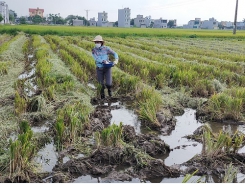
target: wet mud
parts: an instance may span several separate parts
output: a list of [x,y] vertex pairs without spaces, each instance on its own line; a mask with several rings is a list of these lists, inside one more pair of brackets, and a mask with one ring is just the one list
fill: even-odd
[[[156,178],[159,178],[159,182],[164,178],[177,178],[187,174],[191,174],[197,170],[196,176],[213,175],[217,176],[217,182],[221,182],[220,176],[224,175],[226,166],[232,161],[239,170],[239,172],[245,174],[244,161],[245,163],[245,155],[241,153],[223,155],[213,160],[204,157],[200,154],[181,164],[167,166],[162,158],[167,157],[174,149],[181,149],[178,146],[173,148],[158,136],[161,135],[169,135],[176,127],[176,120],[174,117],[168,118],[160,111],[157,115],[158,120],[161,124],[161,128],[152,131],[152,129],[147,132],[136,133],[135,128],[130,125],[123,125],[123,129],[122,136],[123,142],[122,146],[112,147],[96,146],[94,142],[91,147],[92,151],[88,156],[76,157],[80,152],[73,147],[71,147],[58,153],[58,158],[56,163],[50,172],[35,174],[30,172],[23,176],[18,176],[10,178],[4,178],[0,179],[1,182],[37,182],[35,183],[46,182],[60,183],[67,182],[74,182],[76,178],[89,175],[98,178],[98,182],[113,182],[117,181],[124,182],[134,182],[136,177],[138,182],[155,181]],[[90,137],[93,137],[94,133],[102,130],[111,124],[112,115],[111,111],[122,108],[117,103],[118,101],[130,103],[133,99],[131,97],[116,98],[100,100],[96,98],[92,99],[91,103],[95,106],[95,111],[90,117],[90,125],[86,127],[82,139],[85,143],[91,141]],[[186,136],[186,138],[197,142],[202,143],[201,135],[203,131],[201,126],[190,135]],[[32,120],[32,124],[36,126],[42,126],[44,121],[43,116],[35,114],[28,118]],[[49,136],[52,136],[52,121],[46,132]],[[6,103],[12,100],[11,97],[5,99]],[[64,162],[64,157],[69,155],[69,159]],[[182,145],[182,149],[190,145]],[[47,139],[42,142],[48,143]],[[195,147],[194,143],[192,146]]]

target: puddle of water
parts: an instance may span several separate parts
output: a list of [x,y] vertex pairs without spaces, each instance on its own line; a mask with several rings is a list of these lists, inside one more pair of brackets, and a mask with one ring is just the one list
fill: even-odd
[[91,88],[94,89],[96,89],[95,85],[91,83],[86,84]]
[[136,133],[140,133],[140,129],[141,125],[140,121],[138,120],[138,116],[135,114],[133,110],[130,110],[125,107],[126,106],[118,105],[121,103],[115,103],[113,104],[120,107],[119,109],[111,110],[112,117],[111,122],[111,124],[115,123],[113,124],[119,125],[121,121],[123,124],[124,125],[130,125],[134,127]]
[[[100,177],[97,178],[90,175],[85,175],[87,176],[82,176],[77,178],[72,182],[75,183],[141,183],[140,179],[136,178],[133,178],[132,181],[127,181],[121,182],[123,181],[118,181],[106,179],[104,179]],[[146,182],[148,183],[147,180]]]
[[65,163],[69,161],[70,159],[70,158],[66,156],[64,157],[62,162]]
[[[195,117],[195,112],[197,111],[190,109],[185,109],[185,113],[181,116],[176,116],[177,121],[176,124],[175,130],[173,130],[169,136],[164,136],[160,135],[160,138],[166,142],[170,147],[172,149],[178,147],[176,146],[180,146],[180,149],[175,149],[169,153],[169,156],[164,160],[165,164],[165,165],[170,166],[176,164],[182,164],[182,163],[187,161],[197,154],[200,154],[202,149],[202,144],[199,143],[195,141],[189,140],[185,138],[183,138],[184,136],[193,134],[193,133],[198,127],[202,125],[202,124],[197,121]],[[186,147],[182,147],[185,146],[186,144]]]
[[76,157],[76,159],[81,158],[86,156],[83,154],[78,154]]
[[77,178],[72,182],[75,183],[100,183],[101,179],[99,176],[99,178],[95,178],[89,175],[85,175],[87,176],[82,176]]
[[43,172],[51,172],[53,168],[56,164],[58,159],[57,158],[58,153],[55,151],[55,147],[53,143],[49,143],[51,144],[48,144],[42,149],[37,153],[38,156],[34,158],[35,162],[40,164]]
[[39,127],[32,127],[31,130],[35,133],[40,133],[41,132],[42,133],[49,130],[49,127],[43,126]]
[[[225,124],[214,122],[208,122],[208,123],[212,130],[212,132],[217,134],[221,131],[219,130],[224,130],[228,131],[232,133],[236,133],[234,132],[239,131],[245,134],[245,125],[241,125],[229,124]],[[245,146],[241,148],[240,148],[238,152],[239,153],[244,153],[245,151]]]
[[30,77],[34,75],[35,73],[35,68],[33,68],[33,70],[32,68],[30,72],[26,72],[20,75],[19,75],[18,79],[25,79]]

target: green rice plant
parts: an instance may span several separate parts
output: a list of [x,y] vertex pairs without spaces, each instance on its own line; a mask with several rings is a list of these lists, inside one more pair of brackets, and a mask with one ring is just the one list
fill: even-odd
[[138,109],[139,117],[139,118],[146,121],[147,122],[152,123],[153,126],[159,127],[161,126],[156,117],[156,114],[160,107],[162,103],[162,99],[161,95],[152,88],[146,88],[146,87],[136,94],[136,98],[138,102],[139,110]]
[[6,62],[0,61],[0,76],[3,75],[4,75],[8,74],[9,62]]
[[39,60],[38,61],[36,67],[36,72],[38,76],[42,79],[48,74],[51,70],[52,65],[51,62],[48,61],[47,58],[43,58]]
[[[189,183],[190,179],[199,171],[197,170],[195,171],[191,174],[186,174],[186,175],[182,181],[182,183]],[[201,183],[201,180],[204,176],[201,177],[190,182],[193,183]]]
[[12,141],[12,139],[10,139],[10,173],[19,172],[24,172],[27,168],[28,170],[28,165],[35,153],[35,146],[32,142],[33,133],[30,127],[28,122],[24,121],[23,120],[20,124],[20,135],[19,133],[18,138],[16,141]]
[[30,41],[28,40],[26,41],[25,42],[22,47],[23,54],[24,52],[26,56],[26,58],[28,53]]
[[161,125],[157,119],[156,117],[156,113],[157,111],[154,103],[148,102],[144,102],[146,103],[139,103],[139,109],[138,111],[139,115],[139,119],[141,119],[147,122],[152,123],[153,126],[160,127]]
[[45,91],[44,96],[51,101],[55,99],[55,85],[51,85],[53,86],[49,86]]
[[226,119],[224,118],[230,119],[239,120],[243,118],[243,115],[242,115],[244,103],[242,98],[238,98],[230,96],[229,94],[223,93],[218,93],[220,94],[215,94],[209,99],[207,108],[210,113],[211,113],[212,119]]
[[74,104],[68,104],[61,109],[57,111],[57,122],[61,122],[60,121],[64,124],[65,128],[65,132],[63,132],[63,140],[67,140],[67,142],[72,143],[76,142],[78,135],[82,134],[89,121],[89,117],[88,119],[90,113],[89,109],[83,104],[79,102],[74,102]]
[[244,134],[240,132],[236,131],[234,135],[231,135],[231,132],[228,132],[220,131],[218,135],[212,134],[211,129],[211,128],[206,125],[204,126],[203,139],[203,146],[202,155],[206,156],[208,159],[212,159],[216,157],[221,157],[219,156],[225,155],[231,153],[236,153],[241,146],[243,145],[244,139]]
[[55,126],[56,134],[57,144],[58,150],[62,150],[63,148],[63,143],[65,139],[64,140],[65,136],[64,138],[65,127],[64,122],[62,119],[58,119],[56,122]]
[[222,180],[222,183],[234,183],[234,181],[236,178],[238,173],[238,169],[231,164],[233,163],[230,163],[227,167],[225,171],[225,174]]
[[9,48],[10,44],[16,40],[21,36],[19,35],[18,35],[14,37],[10,40],[1,44],[0,47],[0,54],[7,50]]
[[73,89],[75,85],[75,82],[73,81],[65,81],[65,82],[61,84],[58,84],[56,85],[57,87],[56,86],[57,90],[67,92]]
[[122,123],[121,121],[119,125],[113,124],[109,126],[108,127],[103,129],[100,133],[95,133],[95,138],[97,141],[97,146],[101,146],[99,145],[105,146],[109,146],[118,147],[122,146],[122,141],[123,143],[122,136],[122,132],[123,128]]
[[18,92],[17,90],[15,93],[15,100],[14,104],[15,110],[16,115],[20,116],[19,115],[26,112],[27,107],[27,103],[25,98],[21,97],[19,93]]

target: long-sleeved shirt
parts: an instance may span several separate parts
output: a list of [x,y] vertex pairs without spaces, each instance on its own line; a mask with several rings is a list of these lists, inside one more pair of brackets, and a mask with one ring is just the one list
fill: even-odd
[[96,66],[99,67],[103,67],[103,61],[109,61],[109,56],[110,54],[114,56],[115,59],[118,59],[118,54],[109,47],[107,46],[102,46],[98,48],[96,48],[96,47],[92,49],[92,54],[94,59],[96,63]]

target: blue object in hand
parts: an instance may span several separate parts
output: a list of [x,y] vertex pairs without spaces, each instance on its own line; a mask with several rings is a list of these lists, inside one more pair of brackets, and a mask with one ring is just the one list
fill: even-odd
[[112,62],[106,62],[108,63],[103,63],[103,65],[105,68],[109,68],[114,66],[114,63]]

